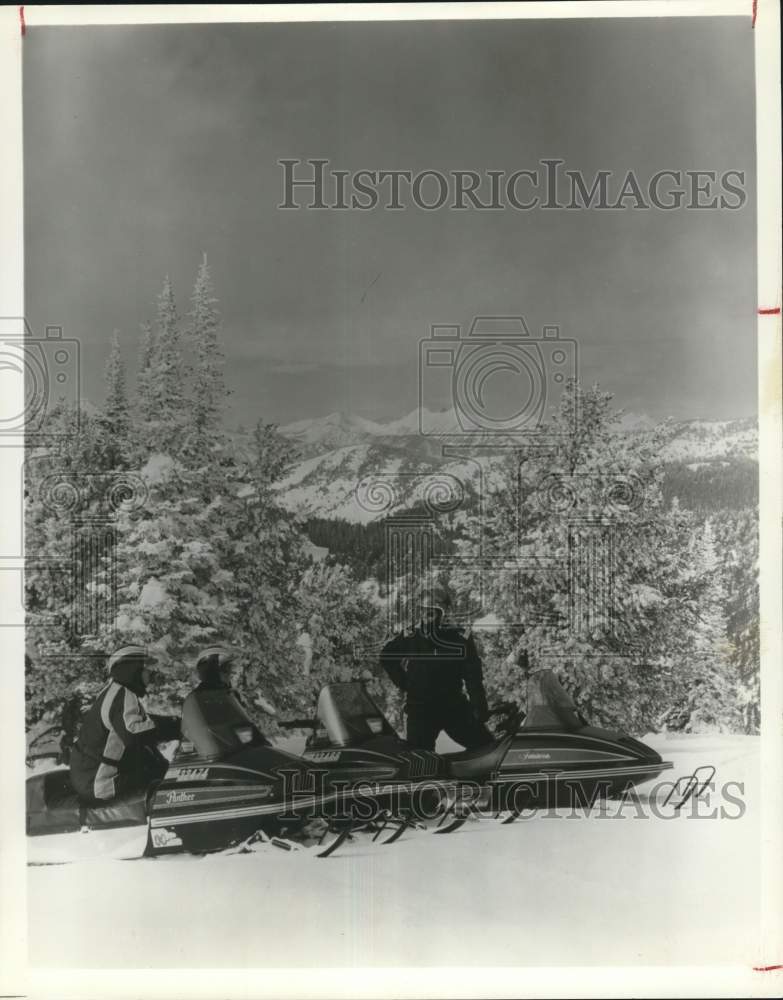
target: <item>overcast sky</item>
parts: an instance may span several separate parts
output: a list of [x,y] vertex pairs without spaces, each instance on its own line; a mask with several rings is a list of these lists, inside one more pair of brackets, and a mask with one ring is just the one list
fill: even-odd
[[[614,391],[619,405],[655,416],[731,417],[756,412],[753,35],[745,18],[302,25],[28,28],[24,49],[27,312],[35,330],[54,323],[82,342],[85,393],[97,403],[110,332],[119,327],[130,364],[135,365],[139,322],[154,315],[154,300],[168,271],[183,312],[202,253],[207,250],[221,304],[233,421],[289,420],[344,410],[375,418],[397,417],[417,406],[418,342],[434,323],[469,323],[474,314],[524,314],[533,333],[552,323],[581,345],[581,376]],[[325,157],[338,169],[534,170],[542,157],[562,157],[569,169],[650,175],[660,169],[746,170],[748,203],[741,211],[455,211],[283,212],[280,158]]]

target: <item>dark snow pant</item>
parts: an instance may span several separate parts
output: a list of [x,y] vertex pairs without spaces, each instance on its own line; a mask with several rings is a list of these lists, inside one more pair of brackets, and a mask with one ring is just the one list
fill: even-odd
[[114,782],[115,794],[112,799],[98,799],[94,793],[94,780],[98,767],[80,751],[77,743],[72,754],[70,778],[72,786],[81,800],[87,804],[98,804],[118,799],[137,791],[145,790],[153,782],[161,779],[167,770],[168,762],[158,750],[149,746],[140,746],[127,749],[119,765],[117,775]]
[[440,732],[445,731],[450,738],[467,749],[471,749],[483,746],[493,741],[493,737],[484,724],[477,720],[469,703],[465,698],[441,704],[425,704],[407,703],[407,740],[415,747],[432,751]]

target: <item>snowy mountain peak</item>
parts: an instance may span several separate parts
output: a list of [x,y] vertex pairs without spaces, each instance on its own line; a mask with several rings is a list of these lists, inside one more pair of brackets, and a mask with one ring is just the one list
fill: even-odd
[[279,427],[279,433],[295,441],[308,452],[315,452],[331,450],[349,445],[362,443],[369,438],[383,433],[381,425],[361,417],[337,411],[320,418],[302,420]]
[[459,427],[454,408],[438,412],[416,408],[406,415],[386,423],[381,423],[356,415],[337,411],[322,417],[303,420],[284,425],[278,429],[281,434],[295,441],[312,453],[353,445],[370,443],[370,439],[419,436],[423,426],[428,436],[457,432]]
[[459,432],[459,426],[455,410],[451,408],[447,410],[434,412],[423,408],[416,408],[404,417],[384,425],[384,433],[391,436],[420,434],[424,427],[429,434],[436,433]]
[[619,426],[623,431],[638,431],[651,429],[656,426],[656,422],[646,414],[641,414],[625,411],[621,411]]

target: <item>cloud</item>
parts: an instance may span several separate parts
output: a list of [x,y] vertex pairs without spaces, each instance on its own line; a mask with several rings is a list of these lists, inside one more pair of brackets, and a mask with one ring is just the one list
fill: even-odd
[[376,357],[368,357],[366,353],[356,352],[352,355],[343,353],[339,357],[327,359],[320,358],[304,359],[294,357],[284,358],[278,354],[272,355],[267,353],[263,344],[252,341],[239,341],[232,338],[226,349],[227,362],[232,366],[240,364],[246,367],[251,364],[261,366],[266,373],[293,375],[316,373],[334,373],[359,369],[368,370],[407,367],[416,363],[416,358],[406,359],[408,364],[397,362],[391,364],[387,361]]

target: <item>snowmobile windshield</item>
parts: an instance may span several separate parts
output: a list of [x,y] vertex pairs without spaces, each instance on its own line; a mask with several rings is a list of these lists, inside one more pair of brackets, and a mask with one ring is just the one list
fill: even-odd
[[577,706],[551,669],[543,669],[531,672],[527,684],[527,712],[522,728],[572,730],[578,729],[582,724],[578,716]]
[[355,682],[347,682],[325,686],[320,693],[317,708],[318,719],[326,730],[330,741],[333,745],[344,746],[364,741],[369,737],[382,734],[395,734],[393,729],[361,683]]
[[236,751],[247,745],[270,745],[243,707],[229,690],[206,690],[194,690],[184,701],[182,713],[182,731],[183,739],[192,743],[196,752],[200,757],[215,759]]

